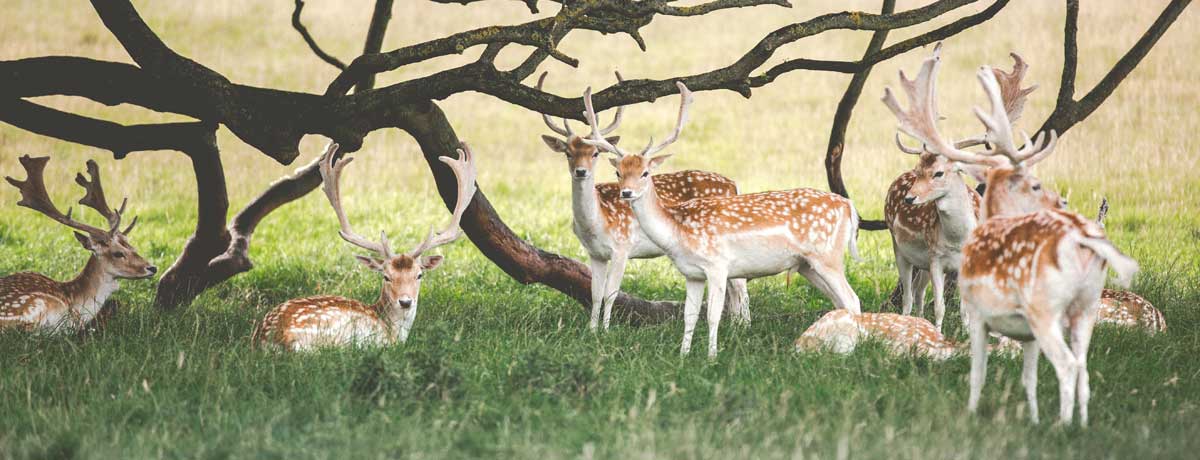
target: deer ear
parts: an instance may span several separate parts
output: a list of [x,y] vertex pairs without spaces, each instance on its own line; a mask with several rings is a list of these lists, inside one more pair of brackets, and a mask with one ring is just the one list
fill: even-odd
[[611,158],[610,156],[609,160],[611,165],[615,168],[620,169],[620,160],[616,158]]
[[672,156],[670,153],[665,155],[657,156],[651,159],[649,163],[649,168],[654,169],[661,165],[666,160]]
[[354,257],[361,263],[368,268],[372,270],[382,272],[384,268],[384,261],[382,260],[367,256],[357,255]]
[[620,136],[614,136],[610,137],[607,137],[606,140],[609,143],[614,146],[618,144],[620,140]]
[[553,136],[547,135],[542,135],[541,138],[550,149],[556,152],[566,153],[568,149],[566,142],[559,138]]
[[93,242],[90,237],[84,234],[77,232],[73,232],[74,236],[79,242],[83,248],[89,251],[95,251]]
[[433,270],[437,268],[444,260],[444,256],[438,255],[431,256],[426,256],[421,258],[420,263],[423,270]]

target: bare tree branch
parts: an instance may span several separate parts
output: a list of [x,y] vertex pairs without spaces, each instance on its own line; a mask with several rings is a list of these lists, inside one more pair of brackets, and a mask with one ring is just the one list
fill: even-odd
[[[372,15],[372,17],[364,44],[363,55],[375,54],[380,52],[389,21],[390,22],[394,0],[377,0]],[[359,80],[355,85],[355,91],[360,92],[375,88],[375,74],[368,74]],[[343,66],[342,70],[346,70]]]
[[[468,5],[468,4],[481,2],[487,0],[431,0],[432,2],[446,4],[455,4]],[[531,13],[535,14],[539,13],[537,6],[537,0],[516,0],[525,4],[529,9]]]
[[[837,107],[831,129],[825,161],[827,180],[830,190],[846,198],[850,198],[841,173],[841,164],[845,146],[845,135],[856,105],[867,80],[874,65],[864,65],[859,71],[854,74]],[[881,30],[874,32],[861,61],[865,61],[872,55],[879,52],[887,38],[889,30]],[[859,228],[871,230],[888,228],[883,221],[860,220]],[[881,14],[887,15],[893,13],[895,6],[895,0],[883,0]]]
[[342,61],[323,50],[311,35],[301,21],[301,13],[305,4],[303,0],[295,0],[295,5],[291,21],[293,28],[297,31],[313,53],[317,55],[320,59],[333,66],[341,70],[346,70],[346,65]]

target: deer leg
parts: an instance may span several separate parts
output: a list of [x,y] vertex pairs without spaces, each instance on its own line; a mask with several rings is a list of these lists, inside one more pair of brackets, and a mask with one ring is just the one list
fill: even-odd
[[605,289],[605,276],[608,261],[591,258],[589,261],[591,272],[591,294],[592,306],[590,316],[589,329],[593,331],[597,330],[599,325],[601,310],[603,304]]
[[1090,391],[1089,376],[1087,368],[1087,356],[1093,329],[1097,319],[1094,301],[1078,311],[1079,313],[1070,318],[1070,328],[1072,347],[1078,368],[1077,387],[1077,400],[1079,405],[1080,425],[1086,427],[1088,423],[1088,405],[1090,397]]
[[749,306],[749,297],[746,279],[729,279],[727,286],[727,291],[726,303],[729,307],[729,311],[733,314],[733,319],[738,323],[744,325],[749,325],[751,320]]
[[924,310],[926,302],[926,288],[929,283],[930,278],[928,272],[924,270],[913,268],[913,288],[915,301],[916,316],[924,317]]
[[689,280],[686,281],[686,295],[684,309],[684,333],[681,348],[681,355],[687,355],[690,351],[692,339],[695,327],[698,320],[701,300],[704,293],[705,284],[705,280]]
[[839,259],[836,263],[824,263],[818,260],[810,260],[806,267],[801,266],[801,273],[820,290],[828,296],[836,307],[849,311],[857,315],[861,313],[861,306],[860,301],[845,277],[844,268]]
[[1079,373],[1078,363],[1064,339],[1058,319],[1046,314],[1029,314],[1027,319],[1034,336],[1043,352],[1054,367],[1059,382],[1060,402],[1060,423],[1069,424],[1073,418],[1076,385]]
[[1037,340],[1022,343],[1024,362],[1022,376],[1022,383],[1025,388],[1030,416],[1032,423],[1039,424],[1039,410],[1037,400],[1037,396],[1038,366],[1040,351]]
[[603,303],[603,329],[607,331],[610,323],[612,307],[618,294],[619,294],[623,276],[628,258],[624,253],[619,254],[615,254],[608,264],[605,285],[605,293]]
[[969,333],[971,360],[971,365],[969,377],[969,386],[968,411],[972,413],[976,412],[985,380],[988,355],[987,346],[987,327],[982,318],[974,318],[968,328]]
[[725,299],[727,279],[725,273],[707,273],[707,287],[708,291],[707,306],[708,332],[709,336],[708,347],[708,358],[715,358],[718,351],[718,333],[720,321],[723,314]]
[[911,315],[913,303],[913,279],[914,267],[897,254],[896,261],[899,277],[899,281],[902,292],[902,298],[901,313],[904,315]]
[[[929,274],[933,287],[935,322],[935,326],[940,332],[942,329],[943,320],[945,313],[945,306],[944,291],[945,278],[942,267],[938,260],[931,261]],[[920,289],[924,294],[924,284]]]

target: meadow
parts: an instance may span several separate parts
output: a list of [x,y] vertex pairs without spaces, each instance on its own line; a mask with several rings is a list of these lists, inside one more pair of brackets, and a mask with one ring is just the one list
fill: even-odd
[[[1200,223],[1199,178],[1200,86],[1189,76],[1200,20],[1194,8],[1182,17],[1100,110],[1066,134],[1038,175],[1070,199],[1071,209],[1093,216],[1102,196],[1109,198],[1108,236],[1143,267],[1131,288],[1163,310],[1170,328],[1159,336],[1102,327],[1096,332],[1089,361],[1093,392],[1090,428],[1054,427],[1058,386],[1049,363],[1040,365],[1041,426],[1028,423],[1017,358],[992,357],[979,415],[966,414],[968,358],[942,362],[890,356],[878,345],[847,356],[794,354],[791,343],[831,304],[804,280],[779,276],[750,282],[752,326],[721,328],[721,356],[712,362],[703,357],[704,325],[692,356],[678,355],[681,320],[588,333],[585,309],[548,287],[518,285],[464,240],[440,250],[447,262],[424,279],[419,319],[407,344],[384,349],[330,350],[308,355],[275,354],[250,348],[251,329],[265,311],[290,297],[333,293],[373,301],[380,279],[353,260],[354,250],[337,237],[337,221],[319,193],[278,210],[260,225],[250,252],[257,268],[205,293],[185,310],[168,314],[152,309],[153,282],[125,281],[115,297],[124,308],[105,330],[85,340],[0,332],[0,458],[1194,458],[1200,444]],[[793,73],[745,98],[730,92],[697,92],[692,115],[668,168],[712,170],[736,179],[744,192],[825,184],[822,158],[835,106],[849,78],[841,74]],[[584,261],[585,254],[570,230],[570,181],[563,155],[549,151],[538,137],[547,132],[536,114],[481,94],[466,93],[439,102],[461,138],[470,142],[479,159],[480,187],[517,234],[545,249]],[[659,78],[725,66],[774,28],[840,9],[878,10],[876,2],[796,2],[795,8],[760,7],[689,18],[659,18],[643,31],[650,50],[644,53],[627,37],[576,31],[563,44],[564,51],[583,60],[578,70],[547,60],[548,90],[567,96],[610,84],[614,68],[629,78]],[[284,0],[134,2],[150,26],[175,50],[241,83],[320,93],[337,72],[314,57],[289,25],[292,2]],[[172,262],[195,224],[195,184],[186,158],[175,152],[138,153],[116,162],[109,154],[0,125],[0,175],[22,177],[18,155],[53,156],[46,177],[56,203],[75,201],[80,191],[70,180],[88,158],[99,161],[110,197],[128,196],[140,223],[131,238],[142,254],[164,268]],[[1032,65],[1027,81],[1038,84],[1019,124],[1033,130],[1053,107],[1061,66],[1062,4],[1016,0],[988,22],[946,41],[939,87],[944,132],[962,138],[980,129],[969,108],[984,102],[973,73],[980,64],[1010,66],[1009,51],[1019,51]],[[405,247],[448,218],[415,142],[401,132],[386,129],[370,136],[344,180],[343,195],[353,222],[364,234],[384,229]],[[867,218],[879,218],[887,185],[914,162],[893,147],[894,118],[878,100],[901,68],[912,74],[928,50],[917,50],[876,66],[849,129],[843,175],[857,207]],[[0,59],[63,54],[130,62],[89,6],[79,2],[2,0]],[[75,275],[87,257],[65,228],[15,204],[19,195],[5,183],[0,186],[0,274],[32,270],[63,280]],[[1163,1],[1150,5],[1084,1],[1080,19],[1079,93],[1087,91],[1152,22]],[[384,50],[488,24],[514,24],[530,16],[520,2],[490,2],[468,7],[417,1],[398,3]],[[309,135],[295,165],[278,165],[222,129],[219,136],[234,209],[318,154],[326,139]],[[373,1],[309,1],[304,22],[326,49],[348,61],[361,46]],[[897,277],[886,232],[861,232],[862,261],[847,265],[851,283],[869,311],[885,299]],[[645,298],[683,300],[685,283],[665,259],[631,262],[623,288]],[[678,102],[674,97],[630,107],[619,133],[635,144],[669,131]],[[850,59],[860,56],[870,35],[837,31],[794,44],[777,56]],[[41,103],[126,123],[174,120],[174,116],[56,96]],[[476,58],[479,48],[379,76],[382,86]],[[953,306],[947,322],[949,336],[963,338]],[[893,32],[890,43],[919,33],[919,29]],[[499,56],[506,63],[523,57],[515,50]],[[612,168],[603,163],[597,177],[613,178]]]

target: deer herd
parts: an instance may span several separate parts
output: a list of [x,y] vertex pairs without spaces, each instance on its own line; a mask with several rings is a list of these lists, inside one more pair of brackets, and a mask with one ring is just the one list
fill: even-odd
[[[1086,354],[1096,322],[1138,327],[1152,333],[1166,329],[1162,313],[1132,292],[1104,289],[1108,268],[1124,288],[1139,266],[1104,237],[1105,204],[1095,222],[1066,209],[1066,201],[1039,181],[1030,168],[1052,154],[1058,138],[1053,131],[1014,142],[1015,124],[1033,87],[1020,87],[1028,66],[1015,52],[1012,72],[982,66],[976,74],[990,108],[973,110],[985,130],[956,142],[941,134],[935,88],[941,57],[939,43],[912,81],[900,72],[899,83],[908,103],[904,107],[889,88],[882,100],[898,120],[897,149],[916,158],[916,167],[898,176],[888,189],[884,210],[902,291],[901,313],[865,313],[845,273],[846,252],[857,259],[858,212],[849,198],[809,188],[741,194],[733,180],[715,173],[693,170],[655,174],[672,155],[662,152],[679,139],[688,118],[693,94],[679,82],[680,107],[673,131],[661,142],[650,141],[637,153],[618,147],[619,137],[610,135],[620,126],[625,107],[618,107],[612,123],[601,128],[589,88],[583,95],[586,134],[575,133],[565,118],[559,126],[546,114],[542,121],[558,136],[541,136],[550,149],[566,156],[571,184],[573,230],[589,257],[591,272],[590,328],[607,330],[628,260],[667,256],[686,282],[681,353],[688,355],[703,301],[707,307],[708,357],[717,356],[719,326],[727,304],[734,320],[750,323],[747,280],[793,271],[801,274],[836,307],[810,326],[796,341],[796,350],[848,353],[865,340],[881,341],[889,350],[941,360],[964,352],[970,356],[968,410],[978,407],[990,351],[1021,349],[1024,361],[1023,375],[1032,421],[1038,421],[1036,391],[1038,358],[1045,353],[1059,381],[1061,422],[1070,423],[1078,403],[1080,422],[1086,425],[1089,388]],[[440,157],[457,178],[457,199],[448,224],[408,252],[394,253],[384,231],[376,242],[354,231],[341,200],[340,179],[351,158],[340,155],[332,142],[318,161],[324,193],[338,221],[342,240],[369,253],[355,258],[383,278],[378,300],[371,305],[346,297],[323,295],[292,299],[267,312],[253,330],[252,343],[269,349],[300,351],[332,346],[404,343],[416,318],[422,276],[443,263],[443,256],[425,254],[462,236],[459,223],[475,192],[476,158],[464,143],[456,158]],[[86,190],[79,204],[92,208],[107,220],[107,228],[93,227],[59,211],[49,197],[43,176],[49,158],[20,157],[27,179],[6,178],[22,195],[18,203],[74,230],[77,240],[91,255],[79,276],[62,283],[36,273],[19,273],[0,278],[0,328],[48,332],[79,331],[95,319],[120,279],[145,279],[158,270],[135,251],[128,237],[137,219],[121,230],[126,201],[114,209],[107,204],[95,161],[75,181]],[[942,334],[947,302],[943,288],[956,277],[961,299],[960,316],[969,340],[957,343]],[[616,183],[597,183],[596,173],[601,155],[616,169]],[[923,319],[926,285],[933,284],[934,322]],[[966,173],[982,186],[982,196],[963,179]],[[899,133],[917,140],[918,146],[906,146]]]

